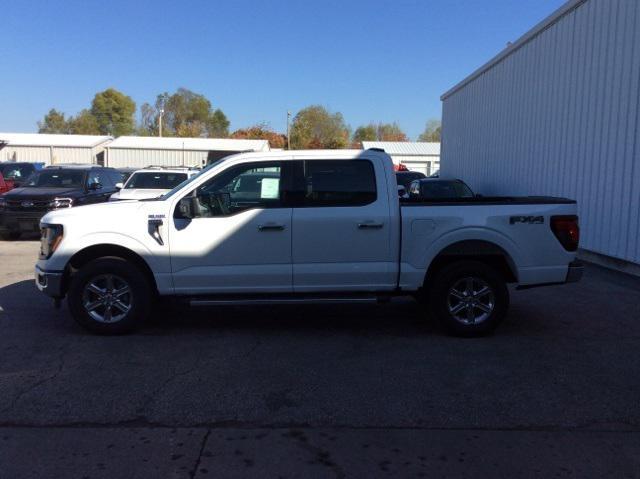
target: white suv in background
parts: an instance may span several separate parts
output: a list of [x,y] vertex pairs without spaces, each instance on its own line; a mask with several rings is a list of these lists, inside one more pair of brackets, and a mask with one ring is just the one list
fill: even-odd
[[199,169],[187,167],[147,167],[147,168],[135,171],[127,180],[124,184],[117,184],[116,187],[120,189],[110,197],[109,201],[124,200],[136,200],[154,198],[159,196],[169,191],[184,181],[197,174]]

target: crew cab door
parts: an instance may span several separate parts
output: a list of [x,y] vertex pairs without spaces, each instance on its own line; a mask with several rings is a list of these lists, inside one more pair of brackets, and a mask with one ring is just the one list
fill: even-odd
[[184,198],[193,205],[192,218],[180,217],[180,201],[176,205],[169,232],[172,273],[175,293],[182,294],[292,292],[291,241],[291,222],[292,208],[284,206],[285,163],[279,161],[261,162],[257,161],[231,166],[196,188]]
[[397,259],[391,235],[395,233],[391,226],[387,184],[382,165],[374,159],[324,160],[295,161],[294,192],[296,199],[293,210],[293,284],[295,292],[309,292],[376,291],[393,289],[396,285]]

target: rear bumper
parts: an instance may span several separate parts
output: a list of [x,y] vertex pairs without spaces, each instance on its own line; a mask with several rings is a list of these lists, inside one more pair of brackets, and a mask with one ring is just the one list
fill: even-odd
[[64,296],[62,290],[62,285],[63,271],[44,271],[39,266],[35,266],[35,282],[38,289],[47,295],[54,298],[61,298]]
[[567,283],[571,283],[580,281],[583,275],[584,269],[584,264],[578,260],[573,260],[569,265],[567,274],[565,282]]
[[568,264],[564,280],[559,279],[550,281],[544,281],[528,284],[521,284],[516,287],[517,290],[524,290],[547,286],[562,285],[562,284],[573,283],[580,281],[583,275],[584,267],[583,263],[577,259]]

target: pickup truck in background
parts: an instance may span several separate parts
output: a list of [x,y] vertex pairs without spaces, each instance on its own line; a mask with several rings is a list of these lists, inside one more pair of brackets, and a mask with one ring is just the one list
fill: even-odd
[[505,318],[509,302],[509,282],[524,288],[578,281],[583,267],[576,260],[579,232],[575,201],[559,198],[463,198],[440,200],[400,199],[392,159],[381,150],[319,150],[237,154],[218,161],[161,197],[139,201],[122,201],[58,210],[47,214],[41,221],[41,253],[34,272],[37,288],[59,301],[66,296],[73,318],[92,332],[115,335],[132,330],[150,315],[158,297],[179,298],[193,305],[205,305],[385,301],[395,296],[408,295],[415,297],[454,335],[474,336],[489,333]]
[[97,165],[57,165],[47,167],[31,174],[28,179],[19,186],[0,196],[0,239],[17,240],[24,233],[39,233],[40,220],[48,211],[107,201],[109,197],[116,192],[115,183],[121,178],[121,174],[114,169],[102,167]]

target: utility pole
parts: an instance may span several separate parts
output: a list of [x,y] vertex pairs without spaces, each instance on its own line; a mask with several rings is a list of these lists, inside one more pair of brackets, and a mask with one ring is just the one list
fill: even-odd
[[291,112],[289,111],[287,111],[287,150],[290,150],[290,122]]
[[162,121],[165,111],[164,106],[165,108],[165,95],[160,96],[160,98],[158,123],[159,125],[159,137],[162,137]]
[[164,109],[160,109],[159,114],[159,137],[162,137],[162,118],[164,113]]

